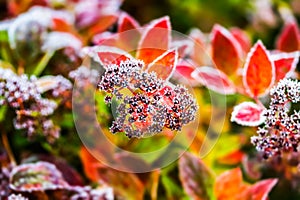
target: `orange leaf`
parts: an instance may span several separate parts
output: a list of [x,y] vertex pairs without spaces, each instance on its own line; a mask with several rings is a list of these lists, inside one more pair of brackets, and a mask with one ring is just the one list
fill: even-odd
[[245,200],[241,198],[239,197],[243,195],[243,191],[246,191],[249,186],[243,183],[242,178],[242,173],[239,167],[234,169],[230,170],[223,173],[219,176],[217,178],[214,187],[214,192],[217,200]]
[[165,80],[168,80],[172,75],[175,69],[177,63],[178,55],[177,50],[170,50],[168,51],[156,58],[153,62],[148,65],[148,67],[147,71],[150,72],[154,72],[156,73],[158,78]]
[[299,60],[299,52],[296,52],[292,53],[283,53],[277,54],[273,56],[272,57],[273,62],[274,62],[276,74],[276,81],[280,81],[279,80],[291,75],[293,74],[291,74],[296,68],[297,64]]
[[218,159],[218,163],[225,165],[236,165],[242,162],[243,156],[244,158],[245,152],[244,154],[241,150],[237,149],[239,150],[235,150],[226,155],[219,158]]
[[251,50],[248,54],[244,68],[243,81],[246,90],[248,94],[252,97],[256,97],[264,95],[267,92],[274,82],[275,78],[275,69],[274,64],[270,59],[269,53],[268,52],[264,46],[261,41],[258,41]]
[[276,48],[282,51],[289,52],[296,51],[300,49],[300,32],[298,27],[296,23],[294,22],[287,24],[283,29],[281,33],[278,38],[276,46],[278,47]]
[[147,65],[164,52],[169,49],[171,37],[171,29],[170,20],[168,16],[157,19],[153,21],[147,26],[145,31],[143,33],[140,41],[138,45],[137,54],[136,56],[138,60],[139,59],[143,60]]
[[99,179],[100,178],[98,172],[98,167],[99,167],[97,163],[99,163],[99,162],[96,158],[91,155],[85,147],[81,147],[80,152],[79,154],[82,162],[85,174],[89,179],[95,182],[97,182]]
[[95,25],[92,26],[88,31],[88,36],[90,36],[90,37],[95,35],[96,34],[104,31],[114,23],[116,22],[117,18],[117,16],[115,15],[107,15],[100,17]]
[[240,62],[242,50],[240,45],[230,32],[223,27],[219,25],[215,25],[213,29],[212,44],[212,58],[215,63],[216,67],[222,71],[229,76],[235,74],[238,68],[240,67],[241,61]]

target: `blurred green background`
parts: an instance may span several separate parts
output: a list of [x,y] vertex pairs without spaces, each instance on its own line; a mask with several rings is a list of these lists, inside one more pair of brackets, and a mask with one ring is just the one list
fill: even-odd
[[207,0],[148,0],[144,1],[130,0],[125,0],[123,4],[122,9],[126,11],[137,19],[142,25],[154,19],[165,15],[169,15],[171,19],[173,29],[186,34],[191,28],[196,27],[205,32],[210,32],[215,22],[228,28],[229,27],[236,26],[248,31],[254,41],[255,40],[260,37],[269,48],[273,48],[274,41],[284,22],[293,18],[300,21],[300,0],[213,0],[215,1]]

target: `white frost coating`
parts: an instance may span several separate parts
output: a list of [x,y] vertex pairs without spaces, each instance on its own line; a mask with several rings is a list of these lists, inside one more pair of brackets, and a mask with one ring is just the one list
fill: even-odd
[[63,11],[53,10],[49,8],[38,6],[33,6],[29,11],[18,16],[11,24],[8,29],[8,35],[9,41],[11,48],[16,48],[15,37],[16,32],[19,27],[21,27],[30,22],[36,22],[42,26],[43,27],[51,27],[52,25],[52,19],[55,18],[63,19],[65,21],[70,24],[73,24],[75,20],[74,16],[67,12]]
[[71,34],[62,32],[50,32],[46,37],[43,45],[42,46],[42,51],[47,52],[53,52],[60,49],[67,47],[71,47],[76,50],[78,51],[80,50],[82,46],[82,42],[77,38]]

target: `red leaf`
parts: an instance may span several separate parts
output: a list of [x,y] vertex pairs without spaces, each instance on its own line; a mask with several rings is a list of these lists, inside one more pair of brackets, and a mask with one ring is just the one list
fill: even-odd
[[93,181],[108,184],[113,187],[115,192],[125,199],[142,199],[144,192],[144,185],[139,179],[136,174],[123,172],[109,167],[103,164],[89,153],[89,151],[85,147],[81,147],[80,155],[86,175]]
[[251,198],[251,200],[266,200],[268,199],[268,195],[269,193],[276,184],[278,180],[276,179],[267,179],[258,182],[251,186],[250,190],[250,194],[249,195]]
[[150,63],[164,52],[169,49],[171,37],[171,29],[170,20],[168,16],[161,18],[153,21],[147,26],[145,31],[143,33],[140,42],[139,41],[136,57],[144,61],[146,65]]
[[275,69],[274,64],[271,60],[268,52],[264,46],[261,41],[258,41],[251,50],[248,54],[244,68],[243,81],[246,90],[249,95],[253,97],[256,97],[264,95],[269,89],[272,85],[275,79]]
[[102,47],[98,48],[95,50],[98,56],[100,62],[104,67],[111,64],[120,64],[121,61],[126,61],[124,60],[132,59],[132,56],[126,52],[120,49],[112,47],[104,46],[100,46]]
[[234,27],[235,28],[231,28],[230,31],[233,36],[239,43],[245,53],[249,52],[249,51],[251,47],[251,42],[249,36],[242,30],[238,28]]
[[263,114],[264,114],[264,108],[252,102],[244,102],[234,107],[231,117],[231,121],[233,122],[234,121],[239,124],[241,125],[248,126],[257,126],[264,122],[265,118]]
[[292,22],[292,23],[287,24],[283,29],[277,40],[277,45],[276,43],[277,49],[278,49],[282,51],[289,52],[296,51],[300,49],[300,32],[298,27],[296,23]]
[[176,66],[176,68],[173,76],[174,76],[175,79],[180,81],[181,83],[188,84],[194,86],[198,85],[198,81],[194,79],[191,75],[192,73],[196,68],[196,64],[195,64],[190,60],[180,60]]
[[127,31],[132,29],[136,29],[140,27],[139,23],[132,17],[125,12],[123,12],[120,17],[118,23],[118,30],[119,34],[121,32]]
[[129,15],[128,14],[124,12],[120,17],[119,19],[118,26],[118,36],[123,49],[129,52],[131,51],[135,51],[137,48],[138,43],[141,37],[140,29],[139,28],[140,26],[137,21]]
[[222,71],[229,76],[235,74],[235,73],[240,66],[241,62],[241,53],[242,53],[240,44],[237,41],[228,30],[218,25],[217,25],[213,27],[212,46],[212,58],[215,63],[216,67]]
[[193,78],[201,84],[205,86],[209,89],[222,94],[234,94],[235,92],[235,88],[233,84],[223,72],[211,67],[209,67],[203,66],[205,67],[200,67],[195,70],[191,75]]
[[211,199],[212,194],[214,177],[212,173],[202,161],[197,157],[191,154],[186,152],[179,160],[179,175],[180,179],[185,191],[192,199],[199,200],[207,200]]
[[156,72],[158,78],[160,78],[164,80],[168,80],[172,75],[175,69],[177,63],[178,55],[177,50],[170,50],[168,51],[156,58],[153,62],[148,65],[148,72]]
[[276,81],[280,81],[279,80],[291,75],[293,75],[290,73],[293,73],[296,68],[297,64],[299,60],[299,52],[296,52],[292,53],[282,53],[271,56],[275,66]]

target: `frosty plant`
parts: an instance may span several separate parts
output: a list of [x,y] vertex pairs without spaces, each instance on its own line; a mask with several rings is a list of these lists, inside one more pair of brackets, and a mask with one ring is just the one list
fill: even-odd
[[[168,17],[164,17],[149,24],[142,34],[135,57],[135,59],[128,53],[114,47],[102,46],[96,51],[100,62],[106,70],[98,86],[101,91],[105,91],[107,95],[105,99],[107,103],[110,103],[114,97],[120,102],[117,108],[117,116],[110,129],[111,133],[124,132],[129,137],[142,137],[146,135],[152,135],[160,132],[165,128],[177,131],[181,130],[183,126],[194,120],[198,107],[194,99],[185,87],[173,85],[169,81],[176,67],[179,56],[176,49],[169,49],[170,37],[170,25]],[[122,22],[125,24],[131,22],[132,28],[136,24],[127,17],[123,15]],[[110,37],[111,42],[122,39],[122,34]],[[141,29],[135,29],[130,31],[137,34]]]
[[[141,137],[147,134],[153,134],[161,132],[164,127],[173,130],[180,131],[183,125],[187,124],[195,119],[195,114],[197,110],[197,106],[195,101],[184,86],[167,86],[168,81],[159,78],[155,71],[151,71],[151,66],[156,65],[171,56],[173,63],[169,63],[174,67],[175,66],[174,59],[177,55],[176,51],[171,51],[164,54],[148,66],[150,70],[145,70],[145,65],[142,61],[133,59],[122,61],[118,64],[112,64],[106,67],[106,71],[99,84],[99,89],[108,93],[105,99],[110,104],[112,97],[116,97],[120,102],[120,103],[117,109],[117,117],[110,129],[111,133],[124,132],[129,138],[134,137]],[[158,67],[164,67],[166,66],[160,65]]]

